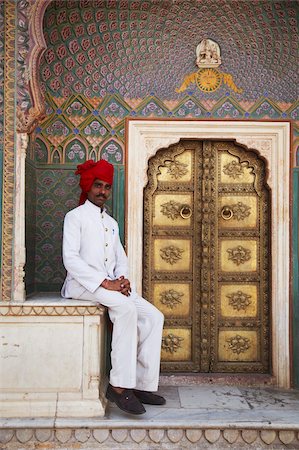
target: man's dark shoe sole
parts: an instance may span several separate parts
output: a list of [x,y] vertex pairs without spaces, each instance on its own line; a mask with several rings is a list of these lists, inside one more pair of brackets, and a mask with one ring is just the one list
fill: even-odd
[[129,389],[126,389],[120,394],[113,390],[112,386],[108,385],[106,394],[106,398],[111,402],[117,404],[118,408],[127,413],[137,415],[144,414],[146,411],[142,404],[133,393],[133,391]]

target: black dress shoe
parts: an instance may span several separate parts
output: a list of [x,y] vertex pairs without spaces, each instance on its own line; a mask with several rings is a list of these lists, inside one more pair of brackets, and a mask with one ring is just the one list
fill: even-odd
[[141,403],[153,405],[164,405],[166,402],[165,398],[159,395],[151,393],[151,392],[139,390],[133,390],[135,396],[139,399]]
[[146,411],[141,402],[135,396],[132,389],[126,389],[121,393],[117,393],[109,383],[106,393],[106,397],[109,401],[113,402],[122,410],[128,413],[132,414],[136,414],[136,415],[145,413]]

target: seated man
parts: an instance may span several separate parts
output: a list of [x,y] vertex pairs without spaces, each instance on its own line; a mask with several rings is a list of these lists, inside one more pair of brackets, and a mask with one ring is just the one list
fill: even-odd
[[128,269],[127,258],[120,241],[117,221],[107,214],[104,205],[111,193],[113,178],[113,165],[104,160],[96,162],[90,160],[78,166],[76,174],[80,174],[80,186],[82,190],[79,206],[66,214],[64,223],[63,242],[63,260],[67,274],[61,293],[63,297],[84,300],[91,300],[107,307],[110,318],[113,324],[110,381],[107,390],[106,397],[124,411],[134,414],[141,414],[146,411],[142,403],[160,405],[166,403],[164,398],[151,392],[157,390],[158,386],[162,332],[164,317],[158,309],[135,292],[128,278]]

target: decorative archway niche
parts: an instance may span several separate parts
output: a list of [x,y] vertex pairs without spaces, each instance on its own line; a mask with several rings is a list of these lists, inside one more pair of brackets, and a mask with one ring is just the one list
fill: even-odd
[[289,227],[290,213],[290,170],[291,166],[290,147],[290,122],[250,121],[209,121],[187,120],[150,120],[128,119],[126,128],[127,138],[126,194],[127,198],[126,210],[127,244],[131,278],[136,282],[137,291],[141,292],[142,288],[143,208],[143,190],[147,182],[148,160],[160,149],[178,142],[181,138],[204,139],[230,139],[244,145],[249,149],[255,150],[267,162],[268,172],[268,184],[271,189],[271,195],[272,205],[271,209],[272,231],[271,237],[272,255],[272,336],[272,367],[277,386],[286,388],[290,387],[290,343],[289,339],[290,301],[290,255],[289,251],[290,239]]
[[[37,125],[45,117],[45,102],[40,88],[39,73],[39,64],[42,56],[46,48],[46,44],[43,33],[43,19],[45,11],[52,0],[45,0],[42,2],[36,2],[30,9],[28,38],[29,36],[29,51],[26,57],[26,70],[27,74],[24,89],[29,92],[31,100],[31,105],[28,109],[23,110],[18,100],[16,112],[16,151],[13,146],[6,152],[8,161],[14,161],[15,183],[15,200],[14,205],[8,204],[12,211],[14,206],[14,214],[7,215],[8,223],[11,221],[13,225],[12,233],[4,233],[4,246],[10,246],[7,242],[13,238],[12,259],[9,254],[3,256],[3,269],[1,290],[4,301],[25,302],[24,268],[25,264],[25,160],[28,147],[29,135]],[[9,164],[4,164],[3,175],[4,179],[11,175],[13,172]]]

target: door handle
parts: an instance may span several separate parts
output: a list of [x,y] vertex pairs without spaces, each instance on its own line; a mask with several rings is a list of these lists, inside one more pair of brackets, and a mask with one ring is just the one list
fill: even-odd
[[189,219],[192,215],[192,211],[189,205],[182,205],[180,210],[180,214],[183,219]]
[[222,210],[221,211],[221,217],[225,220],[230,220],[233,216],[233,210],[228,206],[223,206]]

